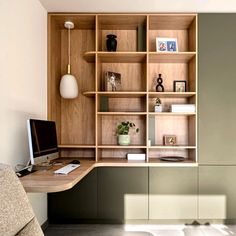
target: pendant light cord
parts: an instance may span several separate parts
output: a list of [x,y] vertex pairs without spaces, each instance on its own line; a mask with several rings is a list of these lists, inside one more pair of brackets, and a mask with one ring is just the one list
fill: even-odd
[[70,74],[70,55],[71,57],[70,52],[70,28],[69,26],[68,33],[68,74]]

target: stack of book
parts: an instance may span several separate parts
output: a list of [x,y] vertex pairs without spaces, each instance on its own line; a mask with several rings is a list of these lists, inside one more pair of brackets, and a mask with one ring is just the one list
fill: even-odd
[[171,112],[195,112],[196,110],[195,104],[172,104],[171,107]]

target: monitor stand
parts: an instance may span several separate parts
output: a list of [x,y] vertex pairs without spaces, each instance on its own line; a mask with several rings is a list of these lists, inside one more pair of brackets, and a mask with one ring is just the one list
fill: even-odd
[[46,162],[42,163],[34,165],[33,166],[32,170],[34,171],[39,170],[50,170],[48,169],[52,168],[53,164],[49,162]]

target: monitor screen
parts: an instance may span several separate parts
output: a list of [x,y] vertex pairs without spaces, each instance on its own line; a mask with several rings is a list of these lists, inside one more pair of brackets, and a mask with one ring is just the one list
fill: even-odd
[[40,164],[58,158],[58,151],[57,140],[56,125],[54,121],[40,120],[33,119],[29,119],[27,122],[28,135],[30,154],[31,164]]

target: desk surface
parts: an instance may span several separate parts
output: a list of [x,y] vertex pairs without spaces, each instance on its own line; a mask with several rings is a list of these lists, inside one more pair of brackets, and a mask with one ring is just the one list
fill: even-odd
[[[143,161],[129,161],[125,159],[118,160],[106,159],[101,161],[97,162],[90,160],[81,160],[81,166],[68,174],[69,175],[62,175],[54,174],[54,171],[62,167],[62,165],[57,165],[48,170],[43,170],[37,171],[21,178],[20,179],[24,187],[26,192],[58,192],[70,189],[76,184],[84,177],[93,169],[97,167],[106,167],[104,166],[111,167],[194,167],[199,165],[194,162],[188,161],[175,163],[175,162],[169,163],[171,162],[163,162],[155,159],[155,160],[147,162]],[[66,164],[71,160],[64,161],[67,159],[61,159]]]

